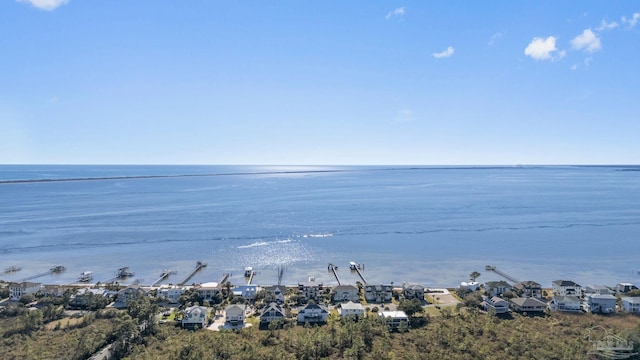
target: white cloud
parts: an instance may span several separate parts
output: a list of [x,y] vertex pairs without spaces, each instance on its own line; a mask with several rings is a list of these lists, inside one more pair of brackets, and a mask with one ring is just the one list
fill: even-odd
[[488,43],[489,47],[490,46],[494,45],[495,42],[503,36],[502,33],[498,32],[492,35]]
[[[536,60],[553,60],[556,58],[564,56],[565,52],[563,51],[558,52],[558,50],[556,46],[556,42],[557,38],[553,36],[546,37],[548,38],[535,37],[527,46],[524,51],[525,55],[529,56]],[[554,56],[554,52],[557,52],[557,56]]]
[[585,29],[582,34],[575,37],[571,42],[573,49],[580,50],[584,49],[588,52],[593,52],[601,49],[601,45],[600,38],[590,29]]
[[618,27],[619,25],[618,23],[614,21],[612,22],[607,22],[604,20],[602,20],[600,26],[599,25],[596,29],[596,31],[610,30]]
[[402,17],[404,17],[403,16],[405,12],[405,8],[403,7],[399,7],[389,12],[386,16],[387,21],[389,18],[397,16]]
[[624,16],[621,18],[622,22],[629,25],[629,28],[633,28],[638,22],[640,19],[640,13],[634,13],[630,19],[629,19],[625,16]]
[[570,68],[570,70],[574,71],[578,69],[578,65],[577,64],[573,64]]
[[69,0],[17,0],[18,2],[27,3],[28,3],[37,8],[41,10],[51,11],[55,9],[60,6],[69,2]]
[[449,46],[447,49],[439,53],[434,53],[432,54],[434,58],[446,58],[451,57],[454,53],[455,49],[453,47]]

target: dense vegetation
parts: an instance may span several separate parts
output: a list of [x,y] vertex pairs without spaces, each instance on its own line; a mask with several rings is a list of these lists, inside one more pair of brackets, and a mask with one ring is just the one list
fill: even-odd
[[173,326],[159,327],[156,332],[133,346],[132,352],[126,359],[376,359],[585,359],[591,347],[586,329],[597,325],[634,342],[636,349],[640,343],[640,317],[629,315],[601,316],[584,314],[569,315],[555,313],[547,316],[531,317],[517,315],[507,318],[500,318],[473,311],[430,318],[426,326],[403,333],[389,333],[383,325],[373,318],[356,321],[332,318],[327,325],[314,327],[288,326],[283,329],[260,330],[254,327],[246,328],[239,332],[185,331]]
[[[127,303],[127,310],[101,309],[106,303],[102,298],[87,296],[79,310],[66,311],[73,303],[68,295],[56,298],[40,296],[37,309],[27,309],[35,298],[31,294],[0,312],[0,359],[85,359],[106,346],[111,346],[112,359],[381,359],[589,359],[592,341],[605,335],[604,330],[633,342],[636,352],[640,352],[640,317],[627,314],[603,315],[554,313],[537,316],[511,315],[500,317],[478,311],[479,293],[461,292],[463,303],[456,306],[425,306],[418,300],[396,299],[397,308],[406,312],[411,319],[411,327],[402,326],[397,332],[392,332],[376,318],[377,307],[372,304],[370,316],[360,319],[340,319],[334,311],[324,326],[297,326],[293,321],[271,325],[266,329],[258,329],[256,317],[249,320],[254,326],[237,331],[183,330],[169,319],[163,325],[156,321],[160,308],[154,299],[145,297]],[[181,299],[183,307],[202,301],[192,292],[187,292]],[[587,337],[588,329],[598,327],[592,338]],[[227,303],[241,301],[228,294]],[[214,300],[213,309],[221,309],[221,304]]]

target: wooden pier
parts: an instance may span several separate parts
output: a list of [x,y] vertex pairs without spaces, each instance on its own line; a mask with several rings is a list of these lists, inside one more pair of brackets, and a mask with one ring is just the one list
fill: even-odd
[[198,261],[195,268],[184,280],[177,284],[178,286],[182,286],[188,282],[195,274],[203,268],[207,266],[207,263],[200,261]]
[[488,265],[486,265],[485,270],[488,271],[492,271],[499,275],[515,284],[519,282],[517,279],[499,270],[494,266]]
[[30,276],[24,278],[19,281],[21,282],[27,281],[31,280],[51,274],[64,272],[65,268],[63,265],[56,265],[48,270],[48,271]]
[[251,275],[247,278],[247,285],[251,285],[252,282],[254,277],[257,274],[255,273],[257,272],[253,271],[249,274]]
[[154,287],[167,278],[168,278],[169,275],[178,273],[174,270],[163,270],[159,279],[158,279],[150,286]]
[[333,273],[334,276],[339,286],[342,285],[339,277],[337,272],[338,268],[337,266],[331,263],[329,263],[328,266],[328,270]]
[[231,274],[225,273],[222,277],[218,283],[217,287],[220,288],[222,288],[227,281]]
[[364,269],[364,264],[359,264],[355,262],[350,262],[350,268],[351,270],[356,272],[359,276],[365,285],[367,284],[367,281],[362,272]]

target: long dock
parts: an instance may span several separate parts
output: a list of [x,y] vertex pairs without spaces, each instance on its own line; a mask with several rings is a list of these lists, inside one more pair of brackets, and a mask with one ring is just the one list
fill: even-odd
[[51,274],[63,272],[65,269],[65,267],[61,265],[57,265],[45,272],[30,276],[24,278],[19,281],[22,282],[35,279],[41,277]]
[[224,283],[226,283],[230,275],[231,274],[225,273],[222,277],[218,283],[218,288],[222,288],[223,287]]
[[178,286],[182,286],[188,282],[195,274],[203,268],[207,266],[207,263],[200,261],[198,261],[195,268],[194,269],[184,280],[177,284]]
[[337,266],[331,263],[329,263],[328,266],[328,270],[333,273],[334,276],[339,286],[342,285],[339,277],[337,272],[338,268]]
[[255,271],[251,271],[250,275],[247,279],[247,285],[251,285],[251,284],[256,273]]
[[492,271],[499,275],[515,284],[519,282],[517,279],[499,270],[494,266],[488,265],[486,265],[485,270],[488,271]]
[[166,279],[169,275],[174,274],[177,272],[174,270],[163,270],[159,279],[158,279],[150,286],[154,287],[158,285],[161,282]]
[[364,270],[364,265],[359,264],[354,262],[351,262],[350,265],[350,269],[353,271],[357,272],[357,273],[362,280],[365,285],[368,283],[366,279],[363,274],[362,275],[361,269]]

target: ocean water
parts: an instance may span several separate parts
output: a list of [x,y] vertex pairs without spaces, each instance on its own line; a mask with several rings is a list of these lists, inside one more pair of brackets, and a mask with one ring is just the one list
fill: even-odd
[[[370,283],[417,282],[430,286],[456,286],[475,270],[481,273],[480,281],[500,279],[496,274],[484,270],[490,264],[520,280],[533,280],[550,287],[552,279],[571,279],[583,285],[640,282],[640,172],[638,168],[609,166],[485,167],[329,167],[207,166],[0,166],[0,171],[0,280],[15,281],[45,272],[57,263],[66,266],[66,272],[39,277],[33,280],[50,284],[72,283],[82,271],[93,271],[95,282],[113,278],[116,269],[127,265],[141,284],[152,284],[164,269],[178,271],[163,283],[179,283],[200,260],[209,264],[188,282],[218,281],[224,273],[230,273],[232,284],[244,284],[243,268],[251,265],[257,272],[255,284],[276,284],[278,266],[286,267],[283,283],[294,284],[311,276],[329,285],[337,282],[327,270],[327,263],[337,264],[342,282],[352,284],[360,279],[348,270],[350,260],[365,264],[364,274]],[[2,269],[14,265],[22,267],[20,272],[2,274]]]

